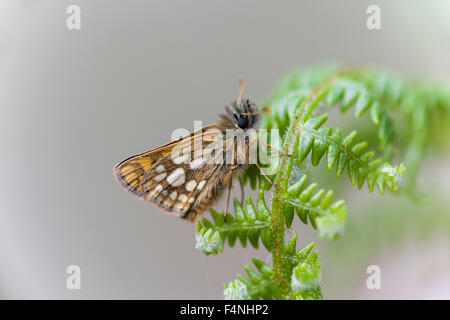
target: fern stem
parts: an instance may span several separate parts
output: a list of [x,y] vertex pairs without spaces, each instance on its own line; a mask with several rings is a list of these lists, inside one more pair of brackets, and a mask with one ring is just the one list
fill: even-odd
[[303,117],[308,117],[317,104],[323,97],[326,93],[326,89],[317,94],[321,88],[325,87],[335,76],[334,75],[326,79],[313,90],[308,100],[304,102],[302,106],[299,107],[294,119],[291,123],[287,132],[282,149],[282,154],[290,154],[291,156],[283,156],[281,159],[280,168],[275,180],[275,186],[272,207],[272,217],[270,222],[270,226],[273,236],[274,248],[273,246],[272,255],[274,275],[280,285],[284,298],[289,299],[291,290],[290,285],[290,280],[286,271],[285,264],[289,259],[284,250],[284,209],[286,206],[285,200],[283,195],[287,193],[288,184],[290,175],[294,162],[294,154],[295,146],[298,141],[299,132],[302,128],[301,124]]

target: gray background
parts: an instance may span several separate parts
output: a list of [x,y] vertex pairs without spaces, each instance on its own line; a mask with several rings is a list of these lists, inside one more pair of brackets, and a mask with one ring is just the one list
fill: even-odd
[[[0,1],[0,132],[2,177],[0,187],[0,298],[222,298],[222,283],[233,279],[253,255],[267,261],[266,250],[241,249],[240,244],[216,257],[206,257],[194,247],[193,227],[174,217],[166,215],[124,192],[115,181],[112,174],[113,165],[124,158],[167,142],[174,128],[192,129],[193,120],[202,120],[206,124],[214,121],[227,102],[236,96],[239,76],[247,80],[246,96],[261,102],[281,76],[296,66],[326,61],[340,61],[348,63],[373,63],[388,66],[406,74],[450,76],[450,3],[446,1],[377,1],[382,11],[382,31],[369,31],[366,27],[366,9],[371,1],[35,1]],[[345,295],[326,276],[322,288],[329,298],[369,298],[428,297],[412,290],[400,291],[402,266],[386,263],[387,276],[390,280],[376,297],[366,292],[364,278],[358,286]],[[70,264],[80,265],[82,272],[82,290],[67,291],[65,269]],[[66,27],[66,8],[70,3],[81,6],[82,30],[69,31]],[[303,245],[315,238],[315,233],[297,224],[294,229],[301,232],[299,244]],[[445,246],[436,255],[449,252],[446,238],[438,244]],[[448,294],[449,285],[443,289],[442,297]]]

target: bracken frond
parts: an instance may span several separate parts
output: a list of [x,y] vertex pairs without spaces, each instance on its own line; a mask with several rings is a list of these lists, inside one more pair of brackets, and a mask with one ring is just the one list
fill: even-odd
[[224,250],[223,249],[226,240],[229,246],[233,247],[238,238],[243,247],[247,247],[247,239],[254,248],[259,248],[259,238],[268,251],[270,251],[272,243],[269,226],[270,216],[270,212],[265,203],[263,191],[259,193],[256,209],[250,196],[247,199],[244,211],[239,200],[234,198],[234,207],[235,215],[227,213],[226,218],[224,212],[221,213],[211,210],[212,221],[203,217],[197,225],[197,243],[196,247],[208,255],[216,255]]
[[[240,176],[241,182],[259,190],[256,208],[249,196],[244,204],[234,198],[234,215],[211,211],[211,219],[202,218],[197,224],[196,247],[207,255],[216,255],[223,251],[226,242],[232,248],[238,239],[242,246],[259,247],[259,239],[272,256],[271,266],[253,257],[254,267],[245,266],[246,275],[238,273],[235,280],[224,285],[224,299],[323,299],[320,284],[321,274],[321,264],[317,261],[318,253],[312,251],[313,243],[297,251],[295,233],[286,243],[285,229],[291,227],[296,213],[302,222],[318,230],[319,236],[334,239],[343,234],[347,212],[347,207],[344,200],[333,201],[333,191],[319,188],[317,183],[306,183],[307,177],[303,172],[312,169],[305,163],[308,156],[313,167],[323,163],[329,171],[335,168],[338,177],[347,171],[351,184],[361,189],[366,182],[370,192],[377,188],[382,195],[387,190],[393,193],[399,190],[411,192],[419,165],[427,146],[443,139],[430,138],[435,133],[442,135],[440,128],[450,125],[450,86],[422,80],[406,80],[394,73],[378,68],[343,68],[337,65],[328,65],[296,70],[283,79],[263,104],[262,129],[280,129],[277,137],[267,137],[266,144],[278,140],[282,143],[279,151],[271,149],[268,159],[258,159],[261,167],[267,169],[265,160],[275,158],[277,162],[270,174],[262,176],[256,166],[251,166]],[[355,127],[350,128],[324,125],[328,118],[329,107],[338,107],[346,117],[353,107],[352,125],[363,116],[369,120],[368,130],[360,129],[365,139],[359,138]],[[271,188],[271,210],[266,205],[264,193]],[[405,169],[405,162],[408,180],[400,185]],[[369,144],[378,141],[378,148]]]
[[366,141],[356,141],[357,132],[353,131],[346,136],[342,138],[339,128],[333,131],[332,128],[322,125],[328,118],[326,114],[310,119],[303,123],[299,124],[301,131],[299,138],[297,158],[297,162],[301,163],[310,152],[312,166],[317,166],[324,155],[326,154],[327,167],[330,171],[335,166],[337,170],[337,176],[340,176],[346,168],[352,184],[361,188],[366,180],[371,193],[376,185],[379,190],[383,195],[386,187],[392,192],[397,190],[401,176],[406,168],[402,164],[393,166],[379,158],[372,159],[376,153],[372,151],[365,151],[368,145]]
[[[319,229],[319,237],[327,237],[331,239],[335,239],[343,233],[345,225],[345,221],[347,214],[347,208],[343,199],[332,203],[333,191],[322,189],[316,191],[317,183],[313,183],[306,186],[307,175],[303,175],[296,183],[289,187],[288,192],[290,200],[287,206],[295,210],[298,216],[303,223],[307,224],[309,220],[314,229]],[[293,210],[285,210],[290,215],[285,217],[286,226],[290,228],[293,218]]]
[[289,260],[286,264],[292,266],[289,270],[285,270],[293,280],[292,292],[289,297],[284,297],[277,284],[277,280],[274,276],[273,268],[257,258],[251,258],[257,271],[247,265],[244,266],[247,276],[237,272],[236,279],[224,285],[224,295],[226,299],[283,299],[287,298],[296,299],[321,299],[322,295],[320,287],[320,264],[317,260],[317,252],[310,253],[315,244],[313,243],[297,251],[295,250],[296,235],[283,250],[288,254]]

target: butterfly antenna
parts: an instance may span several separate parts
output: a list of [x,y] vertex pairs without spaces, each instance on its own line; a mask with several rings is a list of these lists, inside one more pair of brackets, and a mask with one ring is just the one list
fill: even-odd
[[241,101],[242,97],[246,84],[245,80],[241,78],[239,81],[240,85],[239,93],[238,96],[237,101],[237,105],[239,105]]

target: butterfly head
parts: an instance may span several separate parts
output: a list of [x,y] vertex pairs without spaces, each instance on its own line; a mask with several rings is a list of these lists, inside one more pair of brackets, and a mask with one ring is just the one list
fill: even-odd
[[238,102],[233,100],[227,108],[227,112],[231,123],[233,128],[245,130],[255,127],[259,119],[259,112],[257,108],[256,104],[247,99],[243,99]]

